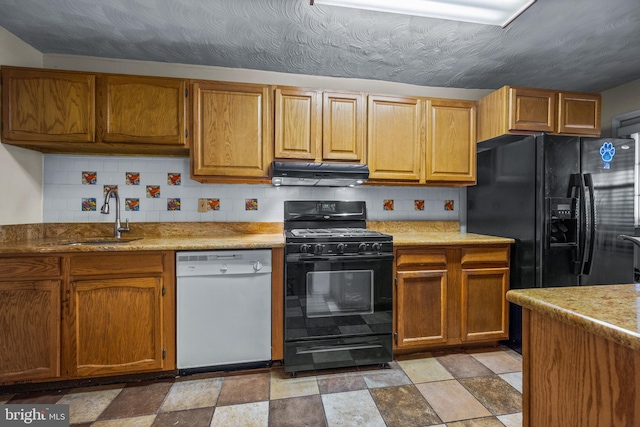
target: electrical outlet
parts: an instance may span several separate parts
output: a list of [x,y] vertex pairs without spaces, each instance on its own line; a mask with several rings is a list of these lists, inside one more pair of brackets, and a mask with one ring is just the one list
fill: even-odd
[[201,198],[199,199],[198,200],[198,212],[206,212],[209,210],[209,206],[206,198]]

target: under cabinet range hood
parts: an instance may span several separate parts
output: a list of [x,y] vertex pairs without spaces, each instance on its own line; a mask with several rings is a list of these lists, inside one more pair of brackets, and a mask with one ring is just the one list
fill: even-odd
[[339,187],[351,187],[363,184],[369,178],[369,169],[367,165],[357,164],[321,163],[293,162],[273,162],[272,184],[275,186],[316,186]]

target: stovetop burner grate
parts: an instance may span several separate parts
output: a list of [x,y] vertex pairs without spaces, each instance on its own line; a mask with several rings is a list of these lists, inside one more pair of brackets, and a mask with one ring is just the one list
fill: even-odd
[[382,234],[378,232],[362,228],[306,228],[304,229],[295,229],[291,230],[291,235],[295,237],[307,237],[311,238],[330,237],[369,237],[382,236]]

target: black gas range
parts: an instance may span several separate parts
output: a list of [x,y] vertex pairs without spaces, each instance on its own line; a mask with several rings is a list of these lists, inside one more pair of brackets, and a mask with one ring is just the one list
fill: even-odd
[[392,236],[366,229],[366,204],[362,201],[287,201],[285,205],[285,283],[286,289],[284,370],[294,375],[297,371],[376,364],[384,364],[392,360],[392,297],[393,247]]

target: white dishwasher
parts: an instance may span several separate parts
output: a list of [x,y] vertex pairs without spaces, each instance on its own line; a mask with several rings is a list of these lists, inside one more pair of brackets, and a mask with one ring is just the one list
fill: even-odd
[[176,253],[177,303],[177,366],[181,374],[203,371],[216,367],[235,368],[229,365],[268,364],[271,359],[271,250],[235,250],[231,251],[182,251]]

